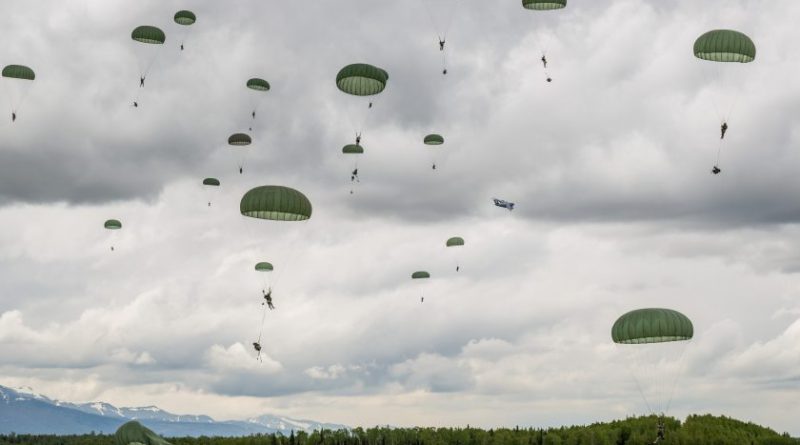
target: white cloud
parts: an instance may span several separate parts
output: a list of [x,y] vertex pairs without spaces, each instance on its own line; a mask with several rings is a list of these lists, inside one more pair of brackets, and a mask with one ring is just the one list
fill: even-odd
[[[161,23],[172,37],[172,4],[150,0],[116,15],[103,0],[68,6],[9,0],[0,24],[13,37],[0,59],[34,65],[38,79],[16,123],[0,121],[0,352],[4,382],[72,401],[105,400],[121,405],[159,405],[172,411],[240,418],[268,411],[355,424],[560,424],[623,416],[645,410],[608,336],[616,315],[640,306],[670,306],[690,315],[696,326],[675,411],[732,413],[797,433],[793,410],[799,351],[796,272],[800,270],[797,189],[798,59],[792,55],[800,4],[722,0],[714,7],[693,1],[577,1],[547,24],[553,84],[542,81],[537,18],[514,3],[465,1],[448,36],[449,74],[441,77],[436,41],[421,9],[396,2],[367,7],[355,0],[320,5],[313,13],[300,2],[249,5],[197,2],[198,22],[182,54],[171,37],[149,77],[139,110],[129,106],[139,89],[129,30],[138,23]],[[743,29],[755,38],[760,56],[749,69],[723,155],[723,175],[707,173],[716,156],[718,120],[707,100],[712,90],[689,51],[696,34],[720,26]],[[338,150],[354,136],[332,78],[342,65],[363,59],[390,71],[390,85],[372,110],[356,194],[348,194],[350,162]],[[266,182],[291,185],[305,192],[315,204],[309,223],[244,225],[237,206],[243,191]],[[260,109],[243,176],[224,140],[252,123],[244,81],[255,74],[269,79],[273,87]],[[251,267],[265,258],[277,266],[273,284],[276,307],[262,323],[261,291],[265,284]],[[441,168],[431,172],[422,134],[444,133]],[[457,273],[443,240],[456,235],[466,238]],[[210,208],[199,180],[209,175],[223,182]],[[125,225],[112,239],[101,223],[113,216]],[[491,206],[492,196],[518,202],[514,213]],[[261,331],[265,340],[261,364],[249,346]],[[420,288],[408,276],[420,268],[434,276]]]

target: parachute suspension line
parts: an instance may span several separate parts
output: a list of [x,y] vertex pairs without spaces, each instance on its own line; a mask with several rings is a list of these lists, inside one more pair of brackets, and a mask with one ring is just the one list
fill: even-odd
[[18,107],[15,107],[14,103],[14,99],[12,96],[6,81],[4,80],[1,82],[3,83],[3,87],[6,97],[8,100],[11,107],[12,113],[16,113]]
[[[626,368],[629,374],[633,379],[635,383],[637,390],[645,404],[646,408],[649,413],[654,413],[652,406],[646,396],[639,379],[634,372],[632,368],[629,360],[624,360]],[[619,344],[615,343],[616,349],[618,354],[622,351],[622,347]]]
[[[141,73],[142,77],[146,78],[149,74],[150,71],[156,62],[160,54],[161,50],[161,48],[156,48],[154,52],[153,56],[151,56],[149,61],[145,67],[144,71]],[[162,46],[164,45],[159,45]]]
[[188,38],[194,27],[195,26],[187,26],[180,40],[180,44],[181,52],[185,42]]
[[19,97],[14,97],[12,94],[7,81],[3,81],[3,88],[11,106],[12,113],[18,112],[21,108],[27,97],[32,86],[33,81],[29,81],[24,85],[20,86],[21,91]]
[[645,403],[646,406],[649,413],[654,413],[654,411],[642,388],[641,383],[637,377],[635,375],[629,368],[629,372],[633,378],[635,382],[638,391],[639,391],[640,395]]
[[[427,13],[429,19],[440,44],[442,45],[446,42],[448,33],[453,21],[455,12],[454,12],[457,2],[454,0],[441,0],[448,3],[444,7],[446,18],[445,17],[444,27],[440,27],[440,25],[437,21],[427,2],[428,0],[420,0]],[[442,64],[443,74],[446,74],[447,64],[447,56],[446,58],[447,48],[446,47],[440,47],[440,52],[442,52]]]
[[676,375],[668,392],[668,396],[665,408],[664,413],[668,413],[670,409],[678,382],[685,366],[685,362],[683,360],[686,350],[691,342],[690,340],[685,343],[681,349],[678,359],[678,363],[680,368],[676,371]]
[[262,316],[260,328],[257,342],[260,344],[261,342],[266,316],[266,314],[269,309],[265,303],[264,308],[262,312]]

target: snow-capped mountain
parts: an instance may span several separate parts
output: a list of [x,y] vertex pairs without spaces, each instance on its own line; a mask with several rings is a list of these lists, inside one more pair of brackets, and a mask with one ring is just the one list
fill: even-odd
[[263,426],[272,430],[287,432],[288,431],[304,431],[309,432],[322,429],[331,430],[346,429],[347,427],[343,425],[327,423],[322,423],[310,420],[300,420],[266,414],[261,416],[247,419],[247,422]]
[[119,408],[105,402],[97,402],[78,404],[54,400],[35,392],[30,388],[20,388],[16,389],[0,386],[0,433],[60,434],[113,433],[121,424],[130,420],[138,420],[160,434],[173,437],[180,436],[240,436],[260,433],[264,434],[275,433],[288,434],[292,431],[301,431],[310,432],[321,428],[334,430],[348,428],[343,425],[324,423],[308,420],[300,420],[271,415],[264,415],[242,421],[217,421],[206,415],[176,415],[154,406]]

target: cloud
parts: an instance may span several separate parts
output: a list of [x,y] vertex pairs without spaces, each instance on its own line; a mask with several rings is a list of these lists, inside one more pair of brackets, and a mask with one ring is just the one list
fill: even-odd
[[[159,405],[167,409],[230,418],[273,412],[352,424],[512,425],[582,423],[645,411],[608,335],[616,316],[637,307],[672,307],[690,316],[696,327],[675,405],[678,416],[692,411],[735,414],[795,433],[796,325],[798,250],[797,160],[798,62],[792,55],[800,6],[724,1],[714,9],[690,0],[637,0],[578,2],[544,19],[511,3],[460,1],[447,37],[447,76],[442,76],[436,33],[422,5],[351,0],[309,7],[299,2],[196,3],[198,19],[181,53],[173,3],[148,0],[120,9],[98,0],[65,5],[10,0],[0,22],[10,37],[2,63],[26,63],[38,74],[15,124],[0,119],[0,353],[4,380],[71,401],[101,399],[121,405]],[[756,39],[759,60],[728,76],[739,99],[721,155],[722,175],[708,173],[717,153],[719,120],[711,100],[729,86],[708,82],[689,49],[697,34],[716,27],[740,28]],[[300,225],[245,221],[237,206],[246,189],[267,183],[288,185],[304,192],[314,204],[314,218]],[[390,72],[389,85],[371,110],[337,90],[332,79],[342,65],[371,62]],[[142,22],[161,26],[169,35],[141,90],[131,29]],[[357,132],[352,113],[370,114],[362,134],[366,152],[358,161],[361,183],[349,195],[352,162],[339,151]],[[252,126],[254,143],[244,151],[244,175],[226,137]],[[243,82],[257,75],[273,85],[251,117],[254,104]],[[421,137],[433,131],[444,135],[435,173]],[[452,235],[465,237],[458,273],[443,242]],[[263,317],[261,290],[271,284],[277,309]],[[267,259],[277,267],[267,283],[253,271],[253,264]],[[210,206],[200,181],[209,175],[221,179]],[[553,82],[546,84],[539,59],[545,37]],[[101,227],[108,217],[123,220],[124,229],[112,235]],[[518,203],[514,213],[492,206],[493,196]],[[428,270],[433,277],[422,285],[409,279],[414,270]],[[262,333],[262,364],[249,346]]]

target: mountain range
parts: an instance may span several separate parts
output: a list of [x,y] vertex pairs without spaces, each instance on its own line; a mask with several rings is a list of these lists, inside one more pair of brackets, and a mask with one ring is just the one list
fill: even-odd
[[130,420],[137,420],[159,434],[168,437],[191,436],[246,436],[260,433],[265,434],[278,433],[289,435],[291,431],[302,431],[309,432],[323,428],[335,430],[348,428],[343,425],[306,420],[301,420],[267,414],[239,421],[217,421],[207,415],[176,415],[154,406],[140,407],[119,407],[103,402],[97,402],[78,404],[55,400],[36,393],[30,388],[12,388],[0,386],[0,434],[16,433],[21,434],[53,434],[58,435],[100,433],[108,434],[115,432],[120,425]]

